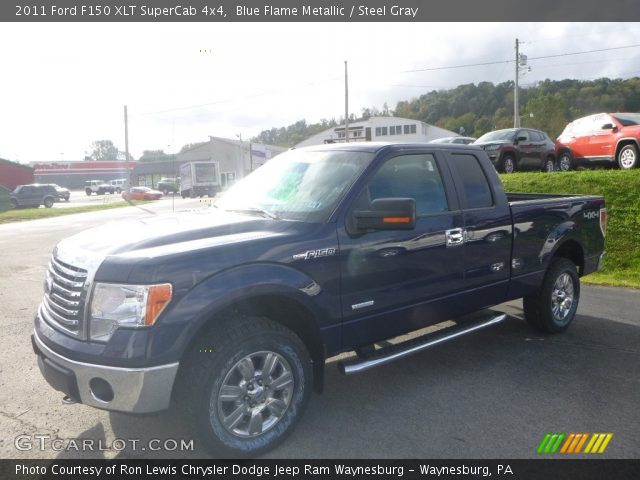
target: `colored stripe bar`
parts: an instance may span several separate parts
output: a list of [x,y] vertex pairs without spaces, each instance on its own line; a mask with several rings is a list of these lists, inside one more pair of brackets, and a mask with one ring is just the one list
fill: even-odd
[[544,454],[545,453],[555,453],[555,452],[554,448],[560,435],[561,434],[553,433],[549,441],[546,446]]
[[593,434],[590,439],[585,450],[585,453],[591,453],[591,450],[598,436],[597,434]]
[[565,454],[569,446],[575,437],[575,433],[571,433],[567,438],[560,452],[560,453]]
[[547,433],[540,444],[537,450],[538,455],[539,454],[542,454],[544,451],[545,447],[551,436],[551,434],[549,433]]
[[613,436],[613,434],[612,433],[608,433],[605,438],[598,452],[598,453],[602,454],[605,450]]
[[566,434],[562,433],[560,434],[559,434],[556,442],[552,448],[551,451],[551,453],[556,453],[562,441],[565,437],[565,435]]
[[588,437],[589,436],[588,433],[584,433],[583,432],[582,437],[575,449],[574,453],[580,453],[582,448]]
[[572,443],[567,452],[569,454],[574,453],[574,450],[578,443],[582,438],[582,434],[576,434]]

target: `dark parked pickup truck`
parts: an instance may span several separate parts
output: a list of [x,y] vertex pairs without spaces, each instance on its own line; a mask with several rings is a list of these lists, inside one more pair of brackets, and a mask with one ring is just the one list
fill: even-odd
[[[313,389],[321,392],[325,359],[352,350],[356,355],[338,365],[346,375],[385,363],[503,320],[506,315],[482,309],[523,296],[525,317],[532,326],[544,332],[563,332],[574,318],[580,294],[580,277],[598,269],[602,264],[606,219],[604,199],[596,196],[506,194],[485,151],[477,147],[433,144],[406,145],[362,143],[312,147],[283,153],[229,189],[209,210],[146,219],[87,231],[61,241],[54,250],[46,276],[44,299],[36,315],[33,343],[41,371],[52,387],[65,393],[65,400],[110,410],[138,413],[160,411],[175,401],[212,451],[228,455],[258,455],[285,437],[300,417]],[[456,326],[401,343],[385,341],[448,319],[456,319]]]

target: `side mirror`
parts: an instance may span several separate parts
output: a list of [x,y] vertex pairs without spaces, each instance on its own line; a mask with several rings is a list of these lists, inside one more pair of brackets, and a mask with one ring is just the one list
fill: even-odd
[[354,212],[357,230],[411,230],[415,228],[416,216],[415,199],[411,198],[382,198],[371,201],[370,210],[359,210]]
[[618,129],[617,128],[614,124],[610,123],[605,123],[607,124],[602,125],[601,129],[604,130],[610,130],[614,131]]

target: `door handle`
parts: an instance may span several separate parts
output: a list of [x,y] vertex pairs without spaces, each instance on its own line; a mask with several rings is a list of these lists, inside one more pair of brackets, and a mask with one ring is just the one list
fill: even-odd
[[446,246],[449,247],[459,246],[465,243],[465,231],[460,228],[455,228],[457,229],[452,229],[445,231],[446,241]]

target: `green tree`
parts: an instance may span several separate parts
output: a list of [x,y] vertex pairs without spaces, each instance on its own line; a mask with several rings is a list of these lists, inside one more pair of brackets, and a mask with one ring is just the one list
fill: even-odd
[[100,140],[92,142],[90,149],[92,153],[89,155],[89,159],[95,161],[114,161],[118,160],[119,152],[118,150],[111,140]]
[[521,125],[545,131],[552,139],[557,138],[569,121],[566,116],[566,104],[564,99],[560,93],[554,93],[545,95],[532,99],[526,104]]
[[171,155],[167,154],[162,150],[144,150],[142,155],[139,159],[140,162],[165,161],[172,161],[176,159],[176,155]]

